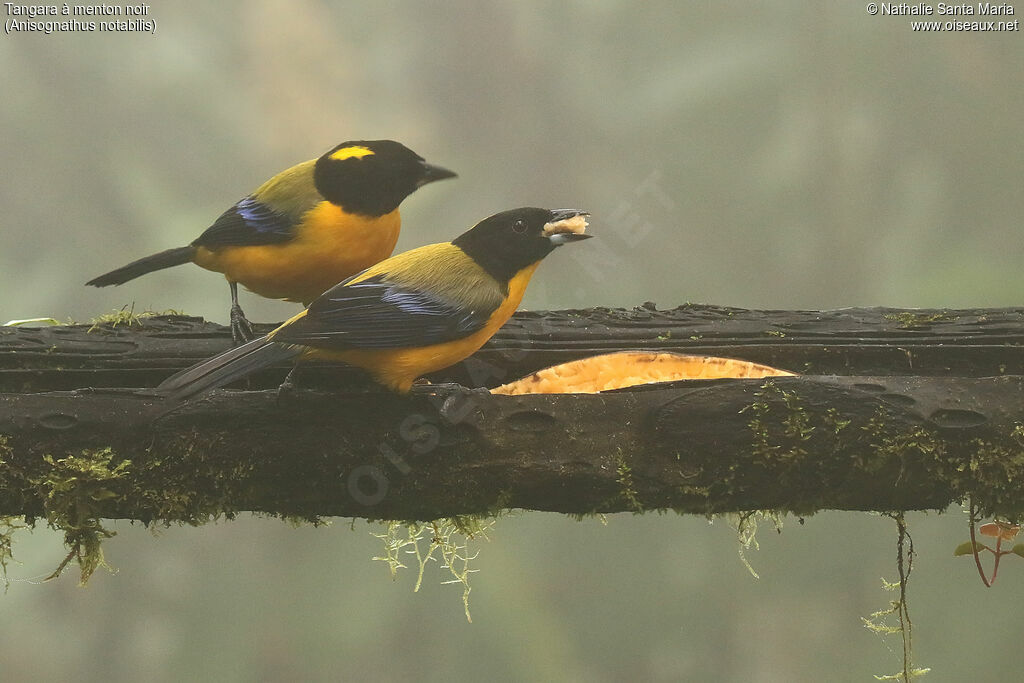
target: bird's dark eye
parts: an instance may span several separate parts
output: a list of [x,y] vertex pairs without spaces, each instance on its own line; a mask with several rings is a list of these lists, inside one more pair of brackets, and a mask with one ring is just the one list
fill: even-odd
[[513,231],[517,233],[523,233],[526,231],[527,227],[526,221],[522,219],[517,219],[512,226]]

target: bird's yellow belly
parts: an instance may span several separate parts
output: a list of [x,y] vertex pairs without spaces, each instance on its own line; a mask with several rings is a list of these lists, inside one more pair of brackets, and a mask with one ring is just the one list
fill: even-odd
[[398,210],[377,218],[349,215],[329,202],[323,202],[306,214],[294,239],[285,243],[250,246],[231,246],[214,249],[199,246],[194,260],[200,266],[223,274],[227,278],[264,297],[307,303],[337,283],[390,256],[396,244],[400,229],[400,216]]

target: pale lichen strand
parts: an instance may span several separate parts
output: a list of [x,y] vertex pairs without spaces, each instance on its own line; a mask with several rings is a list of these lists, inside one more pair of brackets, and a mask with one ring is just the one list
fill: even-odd
[[762,510],[757,510],[738,513],[726,513],[711,516],[711,522],[715,518],[722,518],[737,533],[737,550],[741,561],[755,580],[760,578],[746,556],[746,551],[751,549],[758,550],[757,532],[761,521],[768,521],[772,523],[776,532],[782,533],[784,513],[778,511]]
[[[479,570],[470,568],[471,562],[477,558],[479,551],[469,554],[469,541],[478,538],[488,539],[487,533],[492,530],[495,520],[469,515],[424,522],[381,521],[385,528],[384,533],[370,533],[384,544],[384,555],[372,557],[373,561],[382,561],[388,565],[392,579],[396,579],[399,570],[408,567],[402,561],[402,555],[413,555],[417,568],[417,576],[413,591],[418,592],[422,584],[426,568],[430,562],[440,562],[440,569],[448,572],[451,578],[440,583],[462,585],[462,602],[467,622],[472,622],[469,606],[470,585],[469,576]],[[421,547],[421,542],[427,542],[426,548]]]
[[[371,560],[385,562],[388,566],[392,579],[397,579],[399,570],[409,568],[403,561],[403,555],[411,555],[415,559],[417,575],[413,591],[418,592],[422,584],[428,563],[439,561],[436,554],[440,554],[440,569],[447,572],[451,578],[441,584],[458,584],[463,587],[462,600],[467,621],[472,622],[469,606],[469,595],[471,591],[469,575],[479,570],[470,568],[470,563],[478,557],[479,550],[470,554],[468,550],[470,541],[478,539],[489,540],[489,534],[499,518],[511,513],[512,490],[502,489],[483,514],[464,514],[427,521],[393,520],[367,520],[383,525],[384,533],[370,533],[383,543],[384,555],[374,556]],[[421,546],[421,542],[426,542],[426,546]]]

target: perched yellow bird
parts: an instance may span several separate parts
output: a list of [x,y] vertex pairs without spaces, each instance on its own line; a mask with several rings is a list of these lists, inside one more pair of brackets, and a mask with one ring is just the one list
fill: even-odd
[[586,212],[563,209],[520,208],[493,215],[449,243],[427,245],[393,256],[336,285],[316,299],[308,308],[263,337],[256,339],[170,377],[154,391],[173,400],[183,400],[243,377],[270,364],[292,358],[338,360],[366,369],[376,380],[397,392],[408,392],[416,378],[461,361],[476,351],[506,322],[519,305],[531,277],[541,260],[559,245],[588,238]]
[[402,144],[388,140],[343,142],[317,159],[304,162],[279,173],[221,215],[210,227],[188,246],[168,250],[137,260],[85,283],[97,287],[121,284],[152,271],[192,262],[204,268],[224,274],[231,288],[231,327],[236,344],[253,337],[251,327],[238,303],[237,283],[264,297],[308,304],[333,285],[390,256],[398,239],[401,221],[398,206],[419,187],[434,181],[453,177],[457,174],[429,163]]

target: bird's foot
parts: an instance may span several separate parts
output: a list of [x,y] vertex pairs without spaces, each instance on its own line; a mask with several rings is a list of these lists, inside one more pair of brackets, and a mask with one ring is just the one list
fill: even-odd
[[464,394],[482,396],[490,396],[490,390],[485,387],[470,388],[454,382],[432,383],[421,378],[414,382],[410,390],[410,395],[424,395],[429,396],[459,394]]
[[252,326],[239,305],[234,304],[231,309],[230,314],[231,329],[234,346],[239,346],[252,340],[255,336]]

